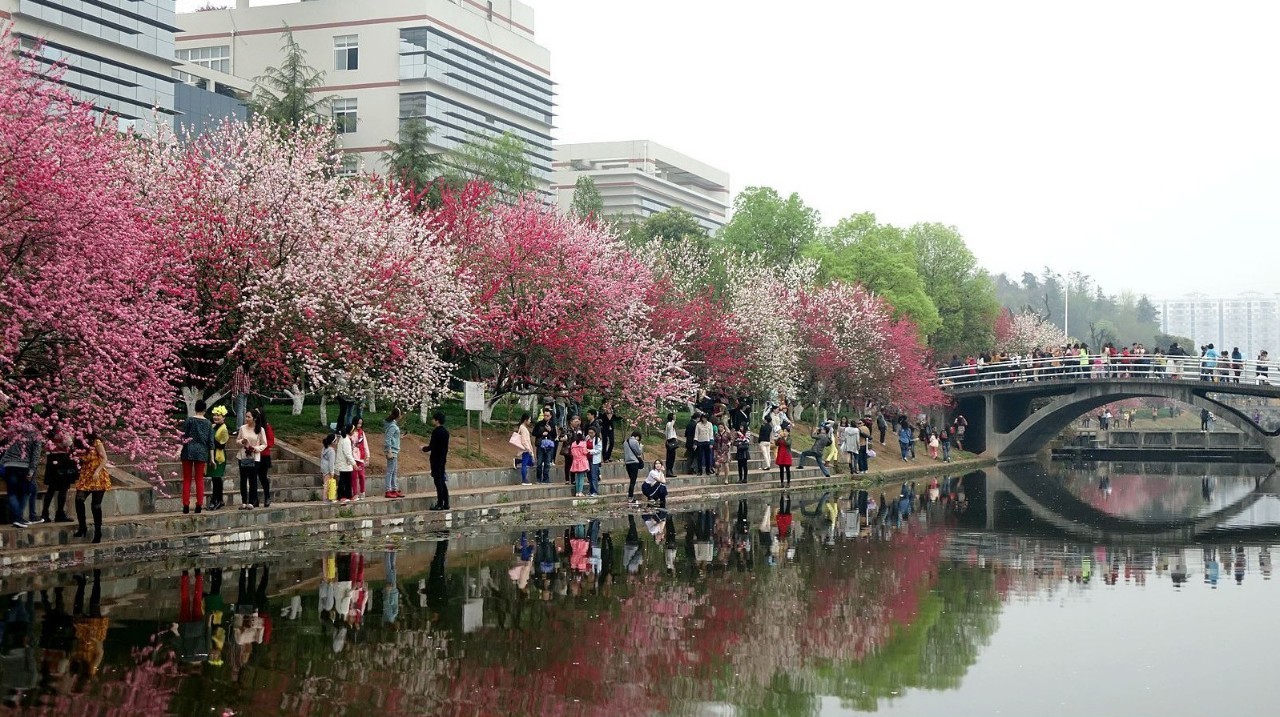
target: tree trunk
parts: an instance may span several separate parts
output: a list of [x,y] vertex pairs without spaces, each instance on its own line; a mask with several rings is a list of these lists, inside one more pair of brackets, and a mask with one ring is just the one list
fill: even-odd
[[528,394],[520,397],[519,400],[519,404],[523,410],[533,414],[535,408],[538,404],[538,394]]
[[789,418],[794,423],[800,422],[804,412],[804,404],[799,401],[793,401],[790,405]]
[[320,423],[327,428],[329,424],[327,412],[328,407],[327,404],[327,394],[323,390],[320,394],[319,413]]
[[216,404],[224,395],[220,392],[215,392],[206,398],[203,389],[193,386],[188,385],[181,388],[182,397],[186,406],[188,416],[194,415],[196,402],[202,398],[204,398],[209,406]]
[[368,392],[367,403],[367,410],[371,413],[377,413],[376,397],[372,389]]
[[306,394],[296,381],[288,387],[284,392],[292,401],[291,415],[300,415],[303,409]]
[[427,398],[425,397],[420,401],[419,412],[421,423],[425,425],[428,424],[430,406]]

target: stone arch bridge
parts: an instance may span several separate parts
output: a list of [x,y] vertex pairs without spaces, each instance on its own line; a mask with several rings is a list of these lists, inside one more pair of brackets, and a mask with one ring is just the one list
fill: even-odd
[[955,400],[954,412],[964,416],[968,424],[964,448],[992,456],[1001,461],[1023,459],[1035,455],[1075,420],[1109,403],[1136,398],[1157,398],[1168,399],[1204,409],[1256,439],[1273,460],[1280,462],[1280,429],[1262,427],[1241,409],[1222,400],[1231,396],[1280,399],[1280,386],[1254,383],[1210,382],[1187,377],[1170,379],[1162,376],[1096,376],[1086,372],[1032,380],[1019,377],[943,380],[943,388]]

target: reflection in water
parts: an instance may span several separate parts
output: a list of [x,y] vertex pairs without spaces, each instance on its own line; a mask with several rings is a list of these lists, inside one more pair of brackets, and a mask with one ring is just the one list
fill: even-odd
[[[146,565],[85,574],[32,576],[28,591],[3,597],[3,677],[6,699],[31,714],[122,715],[420,715],[819,714],[863,710],[965,713],[1020,694],[1016,684],[992,691],[974,665],[1002,658],[1034,613],[1035,630],[1066,646],[1083,625],[1054,617],[1068,604],[1090,615],[1098,591],[1174,588],[1142,595],[1141,610],[1161,608],[1156,596],[1214,595],[1226,589],[1262,593],[1272,574],[1270,543],[1163,544],[1083,542],[1061,537],[1053,521],[1012,532],[982,530],[984,514],[1008,510],[993,494],[1022,491],[1005,473],[993,472],[864,492],[710,502],[680,513],[663,510],[506,532],[455,533],[443,540],[378,551],[301,552],[245,565],[209,562],[150,572]],[[1109,477],[1115,498],[1127,484],[1153,486],[1168,476],[1110,472],[1059,476],[1062,499],[1087,504],[1075,491],[1086,477],[1092,492]],[[1051,664],[1037,669],[1036,646],[1014,654],[1021,679],[1056,675]],[[1182,478],[1197,501],[1204,484],[1194,475]],[[1219,477],[1214,499],[1238,478]],[[1167,518],[1174,503],[1162,503],[1156,517]],[[1003,647],[982,654],[997,633]],[[994,526],[1008,522],[998,514],[984,516]],[[927,702],[944,690],[949,702]]]

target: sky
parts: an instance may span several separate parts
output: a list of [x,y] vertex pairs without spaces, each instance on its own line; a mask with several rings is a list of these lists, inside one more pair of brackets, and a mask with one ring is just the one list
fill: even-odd
[[1280,20],[1280,2],[1044,2],[799,0],[526,0],[535,8],[537,41],[550,50],[557,93],[556,139],[567,142],[650,138],[729,172],[734,192],[757,184],[797,193],[829,223],[865,210],[894,225],[936,222],[957,226],[984,267],[994,272],[1084,272],[1113,292],[1125,289],[1161,298],[1195,291],[1229,296],[1245,291],[1280,293],[1280,93],[1275,92],[1280,46],[1272,36]]

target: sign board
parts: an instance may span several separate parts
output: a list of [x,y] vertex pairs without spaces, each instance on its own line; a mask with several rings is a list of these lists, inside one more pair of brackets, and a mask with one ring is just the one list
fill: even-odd
[[464,408],[468,411],[483,411],[485,402],[484,391],[484,382],[478,382],[466,381],[464,384]]

